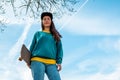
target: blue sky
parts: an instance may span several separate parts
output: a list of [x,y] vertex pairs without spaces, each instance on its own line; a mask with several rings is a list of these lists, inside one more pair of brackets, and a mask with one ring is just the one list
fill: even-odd
[[[62,79],[63,80],[120,80],[120,75],[119,77],[120,71],[120,62],[119,64],[120,58],[120,28],[120,23],[119,25],[120,19],[120,8],[119,10],[120,5],[120,1],[118,0],[83,0],[83,2],[77,7],[76,5],[77,12],[71,16],[63,16],[60,20],[54,19],[57,28],[63,36],[62,41],[64,52],[63,64],[62,65],[63,67],[61,72],[60,72]],[[1,80],[32,80],[30,69],[27,68],[24,62],[20,62],[17,60],[19,56],[21,46],[23,43],[27,45],[28,49],[33,36],[33,34],[37,31],[42,29],[40,29],[40,25],[37,21],[37,23],[33,23],[31,19],[27,18],[24,22],[16,22],[11,18],[9,17],[12,21],[8,26],[3,33],[0,33],[0,55],[1,59],[0,64],[0,76]],[[44,80],[47,80],[46,76]]]

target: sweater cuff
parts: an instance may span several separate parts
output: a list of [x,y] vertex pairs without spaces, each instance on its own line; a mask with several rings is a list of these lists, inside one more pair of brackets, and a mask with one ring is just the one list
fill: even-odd
[[56,62],[58,63],[56,64],[61,64],[62,63],[62,59],[58,59]]

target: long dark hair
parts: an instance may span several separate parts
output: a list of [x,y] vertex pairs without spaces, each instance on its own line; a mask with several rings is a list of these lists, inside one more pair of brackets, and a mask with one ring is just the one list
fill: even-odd
[[[59,33],[55,27],[54,23],[51,19],[51,22],[50,31],[54,38],[57,42],[61,40],[59,39],[62,38],[61,34]],[[42,22],[41,21],[42,26],[42,30],[44,30],[44,27]]]

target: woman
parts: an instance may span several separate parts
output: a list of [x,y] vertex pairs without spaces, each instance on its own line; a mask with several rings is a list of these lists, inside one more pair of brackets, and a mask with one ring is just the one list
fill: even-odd
[[50,80],[61,80],[60,78],[59,71],[61,70],[61,66],[63,55],[62,45],[61,40],[60,41],[61,36],[57,30],[56,29],[52,20],[53,18],[52,13],[48,12],[43,12],[41,15],[41,21],[42,31],[37,31],[34,36],[32,43],[30,47],[30,51],[32,55],[30,68],[31,68],[32,75],[34,80],[44,80],[44,73],[46,73],[49,79]]

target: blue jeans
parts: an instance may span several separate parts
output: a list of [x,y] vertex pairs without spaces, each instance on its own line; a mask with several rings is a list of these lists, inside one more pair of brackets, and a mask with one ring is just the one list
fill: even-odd
[[32,74],[34,80],[44,80],[44,73],[46,73],[46,75],[47,75],[49,80],[61,80],[60,77],[59,72],[58,72],[56,64],[45,64],[40,62],[34,61],[31,62],[31,67],[30,65]]

